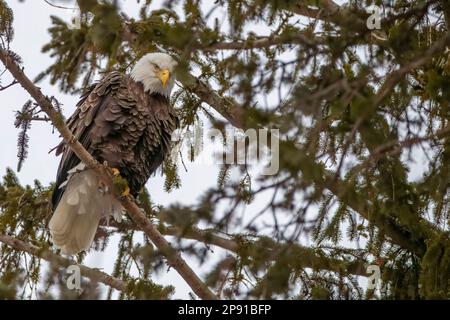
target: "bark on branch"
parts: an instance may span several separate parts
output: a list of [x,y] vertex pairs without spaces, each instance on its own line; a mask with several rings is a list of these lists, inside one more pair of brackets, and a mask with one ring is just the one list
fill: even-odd
[[312,38],[306,34],[296,33],[296,34],[287,36],[283,35],[273,35],[266,37],[255,39],[250,39],[242,41],[218,42],[204,47],[200,47],[199,50],[207,52],[211,51],[224,50],[236,50],[259,49],[282,45],[288,45],[303,44],[308,47],[316,46],[320,45],[324,43],[323,38],[317,36]]

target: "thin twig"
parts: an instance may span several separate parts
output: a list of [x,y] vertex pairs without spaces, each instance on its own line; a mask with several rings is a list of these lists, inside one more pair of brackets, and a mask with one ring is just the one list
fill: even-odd
[[17,84],[18,82],[15,80],[14,79],[11,83],[5,86],[0,86],[0,91],[1,91],[5,90]]
[[42,0],[46,3],[51,6],[59,9],[72,10],[79,10],[79,8],[73,7],[66,7],[54,4],[47,0]]

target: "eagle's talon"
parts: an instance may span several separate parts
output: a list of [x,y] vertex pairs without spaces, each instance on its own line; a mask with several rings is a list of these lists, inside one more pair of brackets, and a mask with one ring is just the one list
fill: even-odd
[[119,177],[120,173],[119,169],[115,168],[110,169],[112,170],[113,175],[117,177],[118,175]]
[[127,186],[126,186],[124,191],[123,191],[121,195],[124,197],[128,196],[129,194],[130,196],[130,188]]

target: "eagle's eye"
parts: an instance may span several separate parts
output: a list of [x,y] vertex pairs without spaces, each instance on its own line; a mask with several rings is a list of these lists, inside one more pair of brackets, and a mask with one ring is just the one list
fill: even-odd
[[156,71],[160,70],[160,67],[155,63],[151,63],[154,68]]

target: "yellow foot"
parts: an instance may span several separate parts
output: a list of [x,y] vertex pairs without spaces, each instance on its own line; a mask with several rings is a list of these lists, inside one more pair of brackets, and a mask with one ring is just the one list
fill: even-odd
[[127,196],[130,195],[130,188],[127,186],[129,185],[127,185],[121,195],[123,196]]
[[120,175],[120,173],[119,169],[115,168],[110,169],[112,170],[114,176],[116,176],[116,177]]
[[130,189],[126,180],[120,174],[120,173],[119,169],[115,168],[111,168],[112,174],[113,174],[113,178],[112,180],[116,194],[119,194],[123,197],[130,195]]

